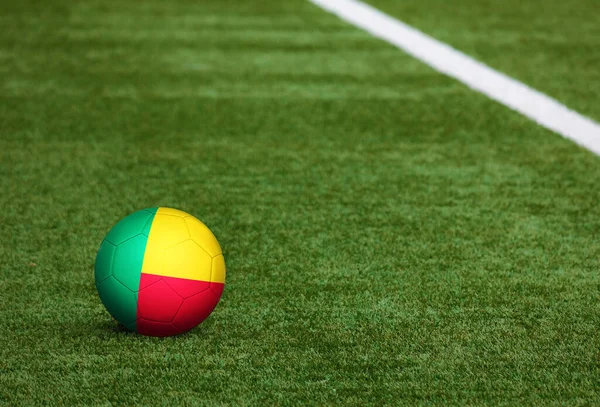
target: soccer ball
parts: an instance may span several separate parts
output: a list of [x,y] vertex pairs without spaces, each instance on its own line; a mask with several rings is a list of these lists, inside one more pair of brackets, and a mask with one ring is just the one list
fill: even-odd
[[95,262],[95,282],[101,300],[108,311],[117,321],[132,331],[149,336],[169,336],[179,334],[194,328],[209,316],[219,301],[224,287],[225,277],[225,263],[220,246],[213,234],[201,221],[186,213],[175,209],[161,207],[136,211],[119,222],[108,232],[100,247]]

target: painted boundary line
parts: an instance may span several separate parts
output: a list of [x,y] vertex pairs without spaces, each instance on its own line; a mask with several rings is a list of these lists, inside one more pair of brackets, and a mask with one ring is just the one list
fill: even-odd
[[389,16],[373,7],[356,0],[308,0],[316,5],[375,36],[392,44],[440,72],[457,80],[516,111],[545,127],[569,139],[600,156],[600,124],[568,108],[554,99],[524,84],[501,73],[404,23]]

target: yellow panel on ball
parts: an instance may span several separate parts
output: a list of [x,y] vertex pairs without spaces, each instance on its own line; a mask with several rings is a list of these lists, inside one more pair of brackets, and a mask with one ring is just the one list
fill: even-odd
[[[195,280],[224,283],[224,265],[219,244],[210,230],[201,222],[185,212],[174,209],[160,207],[157,212],[151,225],[142,267],[142,273]],[[221,258],[217,260],[217,264],[223,262],[222,266],[217,266],[216,280],[212,277],[215,267],[213,260],[215,251]]]
[[177,216],[182,218],[191,216],[193,216],[183,211],[176,209],[163,207],[159,207],[157,213],[160,214],[168,215]]
[[220,254],[212,259],[212,265],[211,282],[224,283],[225,281],[225,277],[226,271],[224,258],[222,254]]
[[192,239],[202,247],[212,258],[222,253],[222,250],[216,238],[207,226],[193,216],[187,216],[185,219],[187,225]]

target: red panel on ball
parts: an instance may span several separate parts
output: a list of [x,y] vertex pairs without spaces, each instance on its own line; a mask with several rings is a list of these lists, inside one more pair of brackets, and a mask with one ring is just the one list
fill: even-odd
[[220,298],[224,285],[223,283],[215,283],[142,273],[138,297],[137,320],[136,330],[141,334],[153,336],[166,336],[175,335],[190,330],[207,318],[216,306]]
[[179,278],[165,277],[165,280],[170,287],[178,294],[183,298],[187,298],[202,292],[210,287],[211,283],[206,281],[202,281]]
[[220,294],[218,297],[212,290],[205,290],[205,291],[185,299],[183,304],[172,323],[183,331],[189,330],[200,324],[203,321],[209,316],[216,306],[220,298]]
[[[171,322],[182,304],[183,298],[172,289],[167,283],[164,277],[162,279],[149,285],[143,283],[139,284],[146,287],[139,291],[138,300],[137,317],[156,322]],[[142,274],[142,281],[146,278],[147,274]]]
[[222,294],[224,287],[224,283],[212,282],[210,283],[210,287],[217,297],[218,298],[220,298]]
[[162,280],[163,277],[159,275],[146,274],[142,274],[141,277],[140,281],[139,290],[141,290],[161,280]]
[[152,321],[141,318],[137,320],[136,328],[137,332],[144,335],[161,337],[170,336],[176,335],[183,332],[182,330],[175,326],[171,323],[165,323]]

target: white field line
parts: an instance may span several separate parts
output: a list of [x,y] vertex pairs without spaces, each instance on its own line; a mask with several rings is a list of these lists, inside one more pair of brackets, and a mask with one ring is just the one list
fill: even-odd
[[456,79],[473,89],[480,92],[518,112],[545,127],[600,155],[600,124],[568,108],[554,99],[504,74],[499,72],[445,44],[390,16],[368,5],[356,0],[308,0],[313,3],[377,37],[394,45],[440,72]]

